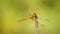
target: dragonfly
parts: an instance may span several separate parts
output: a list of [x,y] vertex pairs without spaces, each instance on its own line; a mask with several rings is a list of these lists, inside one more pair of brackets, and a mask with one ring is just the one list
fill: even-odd
[[20,22],[31,19],[35,22],[35,31],[36,33],[34,34],[39,34],[38,23],[38,18],[37,13],[32,13],[32,14],[29,12],[28,12],[30,15],[22,19],[18,20],[18,22]]

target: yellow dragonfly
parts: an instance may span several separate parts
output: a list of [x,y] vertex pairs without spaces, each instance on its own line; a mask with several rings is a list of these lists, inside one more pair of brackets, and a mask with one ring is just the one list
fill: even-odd
[[35,23],[35,32],[36,30],[35,34],[39,34],[38,30],[39,32],[38,27],[38,18],[37,13],[30,14],[32,13],[28,12],[30,15],[29,16],[19,20],[17,21],[20,22],[30,19],[32,19]]

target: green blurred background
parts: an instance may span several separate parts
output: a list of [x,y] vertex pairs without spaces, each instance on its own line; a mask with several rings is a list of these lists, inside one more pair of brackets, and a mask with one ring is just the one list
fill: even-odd
[[[39,24],[39,34],[60,34],[60,0],[0,0],[0,34],[35,34],[35,24],[33,20],[28,20],[21,22],[17,22],[18,20],[23,18],[29,15],[29,11],[31,13],[37,13],[39,20],[38,18]],[[46,21],[46,19],[47,19],[47,20]]]

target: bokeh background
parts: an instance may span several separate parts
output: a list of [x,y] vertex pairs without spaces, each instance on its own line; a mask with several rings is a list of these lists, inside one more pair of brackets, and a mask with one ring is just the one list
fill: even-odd
[[60,34],[60,0],[0,0],[0,34],[35,34],[35,25],[34,21],[30,19],[31,20],[27,20],[22,22],[17,22],[18,20],[28,16],[31,15],[29,13],[33,14],[31,13],[37,13],[39,20],[38,18],[39,24],[39,34]]

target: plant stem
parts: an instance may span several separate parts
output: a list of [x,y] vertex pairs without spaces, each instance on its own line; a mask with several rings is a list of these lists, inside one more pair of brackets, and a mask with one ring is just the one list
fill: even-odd
[[38,18],[36,14],[35,15],[35,27],[36,33],[34,34],[38,34]]

